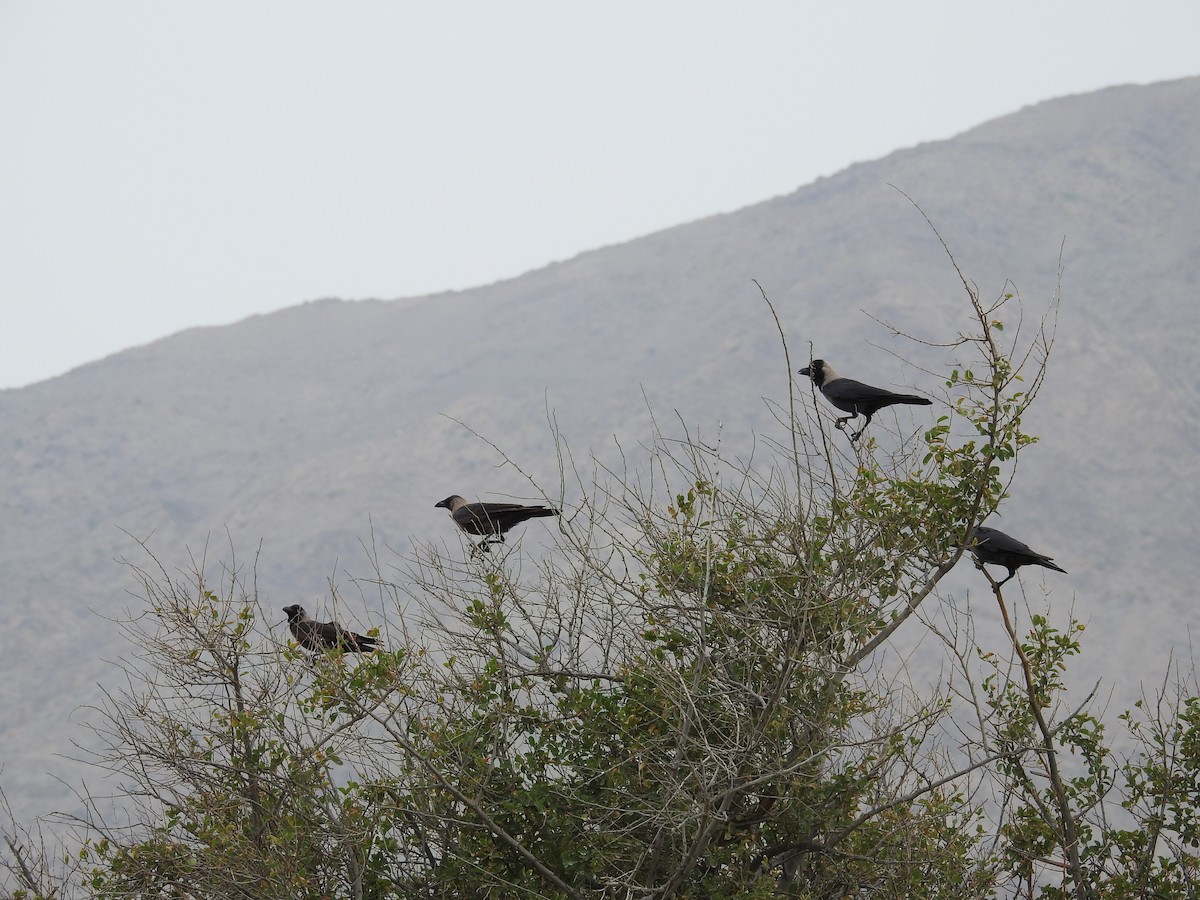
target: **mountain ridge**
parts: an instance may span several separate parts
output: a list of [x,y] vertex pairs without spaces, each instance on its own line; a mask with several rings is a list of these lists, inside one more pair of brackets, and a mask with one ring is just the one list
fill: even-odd
[[[40,811],[65,802],[57,783],[40,778],[47,746],[63,751],[74,734],[65,711],[95,702],[94,684],[113,675],[104,660],[123,652],[117,631],[89,610],[110,616],[131,603],[129,574],[113,561],[140,552],[130,533],[149,541],[170,567],[186,564],[185,547],[221,558],[229,538],[245,560],[263,540],[259,584],[270,609],[297,601],[320,609],[328,581],[362,560],[366,540],[403,554],[418,541],[458,541],[435,502],[448,494],[529,497],[530,486],[459,422],[495,441],[544,485],[559,483],[550,418],[581,453],[635,445],[651,432],[647,403],[739,448],[772,423],[761,398],[786,398],[786,375],[775,327],[755,280],[778,310],[794,357],[825,356],[846,374],[886,386],[912,385],[951,360],[947,351],[905,343],[876,324],[871,315],[919,336],[941,337],[967,326],[963,287],[937,238],[905,195],[921,206],[985,300],[1014,289],[1031,324],[1041,309],[1057,308],[1057,335],[1044,394],[1027,421],[1043,441],[1028,452],[999,526],[1055,557],[1073,575],[1047,584],[1085,600],[1102,656],[1120,641],[1120,671],[1145,678],[1145,660],[1171,648],[1188,605],[1189,514],[1196,501],[1200,369],[1190,348],[1200,263],[1200,128],[1189,113],[1200,100],[1200,78],[1122,87],[1036,104],[944,140],[903,149],[762,202],[586,252],[489,285],[400,300],[317,300],[221,326],[194,327],[27,387],[0,392],[0,471],[0,560],[7,575],[11,628],[0,633],[0,646],[12,674],[0,687],[0,778],[16,808]],[[27,635],[55,635],[53,655]]]

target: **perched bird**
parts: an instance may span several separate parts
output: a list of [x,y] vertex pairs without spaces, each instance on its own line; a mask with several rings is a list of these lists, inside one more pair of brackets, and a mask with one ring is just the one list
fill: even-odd
[[812,361],[811,365],[799,370],[799,374],[809,376],[828,401],[837,408],[851,414],[846,417],[837,419],[836,427],[843,430],[845,423],[859,415],[866,417],[863,426],[858,432],[851,435],[851,440],[856,442],[870,422],[873,415],[884,407],[895,404],[930,405],[932,401],[922,397],[897,393],[840,376],[827,361],[817,359]]
[[376,648],[376,639],[350,631],[335,622],[319,623],[312,619],[300,605],[293,605],[282,608],[288,617],[289,629],[294,639],[305,649],[318,653],[333,649],[345,652],[373,652]]
[[514,503],[482,502],[469,503],[460,495],[452,495],[435,504],[435,508],[446,508],[459,528],[467,534],[486,537],[478,546],[481,551],[488,552],[490,543],[496,543],[487,536],[497,536],[500,543],[505,541],[504,534],[516,525],[531,518],[560,515],[559,511],[547,506],[528,506]]
[[1050,557],[1037,553],[1025,544],[996,529],[983,526],[979,526],[975,529],[974,542],[970,549],[978,562],[1003,566],[1009,571],[1007,577],[997,584],[997,588],[1015,576],[1017,568],[1026,565],[1035,564],[1067,574],[1066,570],[1055,564]]

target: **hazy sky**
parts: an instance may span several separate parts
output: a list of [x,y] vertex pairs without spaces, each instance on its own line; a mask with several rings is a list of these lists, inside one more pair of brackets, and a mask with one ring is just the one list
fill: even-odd
[[790,2],[396,2],[0,1],[0,387],[21,386],[193,325],[225,323],[320,297],[393,298],[489,283],[587,250],[792,191],[815,178],[919,142],[942,139],[1037,101],[1123,83],[1143,83],[1200,74],[1200,1],[1077,0]]

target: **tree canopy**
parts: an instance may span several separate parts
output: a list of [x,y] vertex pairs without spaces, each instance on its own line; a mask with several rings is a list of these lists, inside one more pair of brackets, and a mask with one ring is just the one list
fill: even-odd
[[[622,467],[582,461],[553,429],[562,471],[556,490],[530,482],[533,494],[563,508],[551,547],[426,544],[402,561],[372,551],[373,571],[352,586],[381,617],[374,654],[308,653],[271,630],[280,615],[259,603],[252,565],[166,564],[149,548],[128,566],[146,603],[125,622],[134,649],[92,728],[93,762],[122,779],[115,801],[90,796],[85,818],[6,829],[7,865],[15,896],[445,898],[1066,897],[1194,897],[1199,877],[1200,700],[1192,673],[1168,672],[1161,691],[1106,724],[1088,699],[1068,706],[1064,672],[1082,648],[1082,624],[980,568],[979,581],[995,604],[970,610],[942,591],[946,574],[969,561],[973,529],[1002,507],[1022,454],[1034,441],[1022,420],[1040,392],[1053,343],[1053,308],[1032,327],[1008,321],[1017,301],[1007,291],[987,303],[964,277],[967,330],[911,338],[940,345],[953,364],[923,376],[935,407],[880,414],[857,444],[838,433],[780,332],[788,399],[773,404],[754,458],[741,460],[692,434],[657,431],[635,459],[622,450]],[[987,645],[973,627],[985,615],[1003,624],[1003,642]],[[330,607],[354,611],[336,584]],[[918,667],[914,654],[937,656],[933,668]]]

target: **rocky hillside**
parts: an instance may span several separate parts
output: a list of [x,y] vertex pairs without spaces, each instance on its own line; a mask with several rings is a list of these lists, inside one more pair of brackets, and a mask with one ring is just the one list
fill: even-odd
[[258,587],[268,604],[321,606],[330,580],[365,568],[364,540],[403,556],[417,540],[457,541],[436,501],[451,493],[487,498],[531,495],[525,479],[459,422],[492,440],[544,485],[557,487],[557,461],[548,415],[581,455],[644,442],[651,430],[647,403],[737,447],[773,424],[763,399],[787,397],[777,333],[753,278],[771,295],[797,356],[824,355],[844,373],[886,385],[916,385],[925,375],[885,351],[936,367],[948,360],[894,338],[870,317],[882,317],[914,333],[942,339],[968,325],[962,287],[935,236],[899,187],[927,213],[986,298],[1016,288],[1031,328],[1062,284],[1056,342],[1043,398],[1027,424],[1043,439],[1026,456],[1002,524],[1072,572],[1048,584],[1090,622],[1083,675],[1103,674],[1126,690],[1159,673],[1166,652],[1189,655],[1187,628],[1196,616],[1190,579],[1198,476],[1200,366],[1194,348],[1200,251],[1200,78],[1140,87],[1120,87],[1037,105],[945,141],[898,151],[764,203],[584,254],[509,281],[463,292],[404,300],[320,301],[224,327],[191,330],[113,356],[44,383],[0,393],[0,567],[8,627],[0,633],[0,782],[19,812],[70,806],[69,794],[47,772],[79,773],[50,753],[69,753],[83,710],[116,675],[106,662],[126,650],[109,618],[137,602],[119,558],[144,559],[134,538],[146,538],[168,566],[183,566],[206,546],[215,573],[233,545],[243,563],[258,553]]

